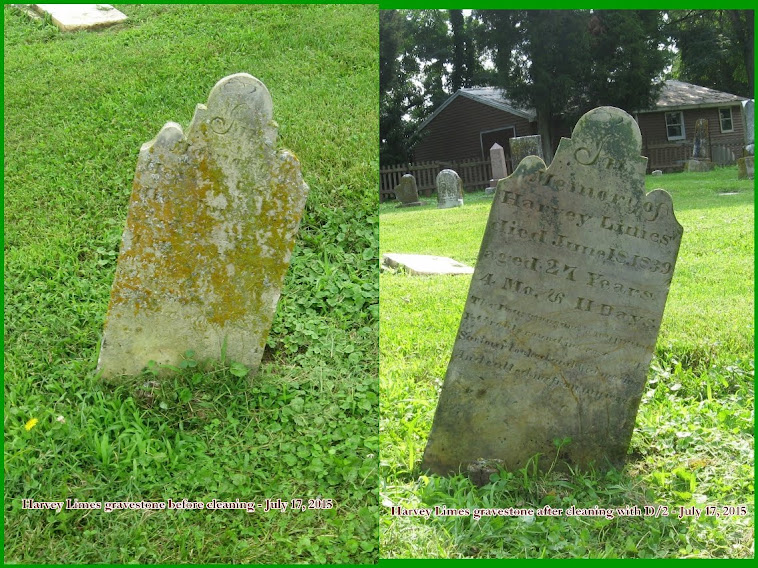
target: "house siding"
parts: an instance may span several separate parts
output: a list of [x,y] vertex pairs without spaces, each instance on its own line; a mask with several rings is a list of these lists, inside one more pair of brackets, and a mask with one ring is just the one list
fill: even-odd
[[418,162],[435,160],[439,161],[489,158],[489,149],[485,149],[483,154],[480,139],[480,132],[515,126],[515,137],[536,134],[536,124],[532,124],[528,120],[460,95],[438,114],[424,129],[424,138],[414,147],[414,161]]
[[[693,141],[696,121],[702,118],[707,119],[711,144],[744,144],[745,135],[742,114],[742,107],[739,103],[735,105],[727,105],[717,108],[682,109],[685,129],[685,141]],[[685,142],[676,140],[668,141],[665,120],[665,113],[670,111],[660,111],[662,112],[644,113],[638,115],[638,123],[643,139],[643,149],[649,144]],[[722,133],[720,125],[719,108],[728,108],[732,109],[733,132]]]

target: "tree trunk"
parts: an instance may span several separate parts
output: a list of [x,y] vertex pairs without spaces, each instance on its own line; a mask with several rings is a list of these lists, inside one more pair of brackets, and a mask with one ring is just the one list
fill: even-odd
[[754,23],[752,10],[727,10],[737,37],[736,38],[741,49],[746,68],[747,76],[747,83],[749,90],[748,97],[754,98]]
[[552,116],[550,112],[537,110],[538,133],[541,137],[545,164],[549,166],[553,159],[552,142],[552,130],[551,126]]

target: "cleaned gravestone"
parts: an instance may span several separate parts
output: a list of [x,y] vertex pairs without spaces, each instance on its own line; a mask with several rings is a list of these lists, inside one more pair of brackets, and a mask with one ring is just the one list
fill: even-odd
[[418,197],[418,192],[415,178],[410,174],[403,175],[399,184],[393,189],[397,200],[401,202],[397,207],[403,207],[418,206],[422,205]]
[[219,358],[222,353],[255,371],[259,365],[287,269],[308,191],[296,156],[286,151],[276,152],[277,126],[272,117],[272,100],[264,84],[249,74],[239,73],[220,80],[210,92],[207,105],[199,104],[185,133],[179,124],[168,122],[154,139],[141,147],[104,332],[98,365],[103,377],[136,374],[151,360],[161,364],[177,364],[186,350],[194,350],[197,358]]
[[625,458],[657,336],[683,230],[674,216],[670,195],[660,189],[644,194],[645,158],[641,157],[641,134],[632,117],[619,109],[603,106],[584,115],[575,126],[572,139],[563,138],[549,169],[539,157],[527,157],[512,175],[498,184],[423,460],[423,469],[442,475],[463,471],[482,460],[491,460],[512,471],[521,468],[536,454],[543,454],[539,467],[548,468],[556,456],[555,440],[571,439],[562,449],[556,467],[621,464]]
[[510,139],[511,157],[514,171],[522,160],[528,156],[537,156],[544,159],[542,148],[541,135],[533,135],[531,136],[515,137]]
[[88,29],[99,29],[123,22],[127,20],[127,16],[111,5],[99,4],[34,4],[34,9],[39,12],[49,14],[53,22],[62,31],[74,31]]
[[471,274],[475,271],[473,268],[448,257],[443,257],[431,255],[403,254],[395,253],[388,253],[384,255],[384,264],[392,268],[401,268],[411,275],[446,275]]
[[437,174],[436,180],[438,203],[437,207],[441,209],[463,206],[463,190],[462,181],[456,172],[450,169],[444,169]]
[[494,143],[490,150],[490,159],[493,178],[489,180],[490,187],[485,189],[485,194],[493,194],[500,179],[507,177],[507,166],[503,147],[497,143]]

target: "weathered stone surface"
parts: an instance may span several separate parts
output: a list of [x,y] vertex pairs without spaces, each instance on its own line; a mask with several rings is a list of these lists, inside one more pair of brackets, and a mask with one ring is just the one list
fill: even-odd
[[401,178],[401,182],[394,188],[396,199],[401,202],[397,207],[421,206],[418,196],[418,192],[415,178],[410,174],[406,174]]
[[525,157],[530,156],[537,156],[544,159],[542,148],[541,135],[533,135],[531,136],[515,137],[510,139],[511,157],[514,171]]
[[693,158],[696,160],[710,160],[710,144],[708,120],[701,118],[696,121],[693,145]]
[[161,364],[176,364],[185,350],[194,350],[197,357],[219,358],[225,344],[228,357],[255,370],[259,365],[289,262],[308,190],[302,178],[297,157],[286,151],[276,152],[277,126],[272,117],[272,100],[264,84],[252,76],[242,73],[223,78],[212,88],[207,105],[198,104],[186,134],[177,123],[167,122],[155,139],[141,146],[106,322],[98,367],[104,377],[138,373],[151,359]]
[[384,264],[393,268],[402,268],[408,273],[414,275],[444,275],[473,274],[474,269],[451,258],[429,255],[404,254],[394,253],[388,253],[384,255]]
[[711,171],[714,167],[714,163],[708,160],[702,160],[692,159],[684,162],[683,166],[683,170],[689,172],[696,172],[700,173],[707,172]]
[[34,9],[41,13],[46,13],[50,15],[53,22],[61,31],[73,31],[87,29],[98,29],[126,21],[128,17],[111,5],[101,4],[35,4]]
[[617,108],[601,107],[582,116],[569,139],[563,138],[549,169],[539,157],[526,157],[511,176],[499,182],[423,460],[423,469],[439,474],[458,472],[480,459],[501,460],[507,469],[518,469],[537,453],[545,456],[538,464],[548,468],[556,454],[555,439],[572,439],[561,451],[558,467],[621,464],[626,455],[669,288],[682,233],[674,214],[670,196],[660,189],[644,195],[645,158],[641,157],[641,134],[632,117]]
[[745,123],[745,133],[746,147],[750,147],[748,153],[752,155],[754,152],[754,130],[755,126],[754,117],[754,100],[751,99],[744,102],[743,107],[743,115]]
[[738,179],[754,179],[754,156],[747,156],[737,160],[738,172]]
[[492,173],[492,179],[490,179],[490,187],[493,188],[493,193],[499,180],[507,177],[507,166],[504,149],[500,144],[494,143],[490,150],[490,157]]
[[463,206],[463,188],[462,181],[456,172],[450,169],[444,169],[437,174],[436,180],[438,204],[437,208],[449,208]]

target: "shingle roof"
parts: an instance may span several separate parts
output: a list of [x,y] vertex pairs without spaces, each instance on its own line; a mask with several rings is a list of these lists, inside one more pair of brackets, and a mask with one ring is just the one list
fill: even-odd
[[720,106],[727,104],[734,104],[748,99],[743,97],[676,80],[668,80],[664,84],[658,99],[655,109],[640,111],[640,113],[657,112],[664,110],[678,110],[696,107],[702,108]]
[[464,97],[532,121],[536,121],[536,111],[531,109],[525,110],[517,107],[511,102],[505,98],[503,90],[497,87],[478,87],[476,88],[462,88],[450,97],[419,125],[419,131],[426,127],[436,116],[458,97]]
[[[735,104],[747,98],[676,80],[669,80],[664,83],[655,109],[638,111],[640,113],[659,112],[663,110],[679,110],[689,108],[702,108],[722,106],[726,104]],[[465,97],[481,103],[532,121],[536,121],[536,111],[532,109],[522,109],[517,107],[505,97],[504,91],[497,87],[462,88],[451,96],[420,124],[418,131],[422,130],[443,110],[458,97]]]

